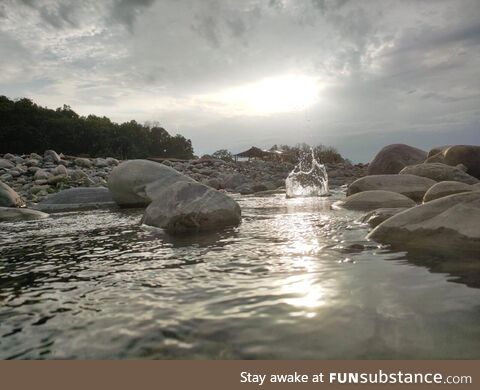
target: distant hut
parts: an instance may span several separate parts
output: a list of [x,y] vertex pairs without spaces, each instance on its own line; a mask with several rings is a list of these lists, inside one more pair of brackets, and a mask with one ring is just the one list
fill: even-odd
[[238,161],[238,158],[248,158],[248,160],[252,159],[271,160],[277,160],[281,159],[281,154],[283,154],[279,151],[269,151],[263,150],[257,147],[252,146],[251,148],[243,152],[234,155],[235,161]]

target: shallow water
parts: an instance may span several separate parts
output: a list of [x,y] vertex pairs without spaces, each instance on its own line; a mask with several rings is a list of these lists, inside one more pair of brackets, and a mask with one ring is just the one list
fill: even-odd
[[172,239],[155,230],[138,226],[142,210],[63,213],[46,220],[1,224],[0,236],[0,358],[239,358],[307,359],[420,358],[480,358],[480,296],[478,270],[467,262],[447,261],[432,257],[413,257],[402,252],[393,252],[365,239],[368,228],[354,221],[362,214],[330,208],[339,193],[330,198],[285,199],[282,194],[265,197],[239,197],[244,219],[240,227],[218,234]]

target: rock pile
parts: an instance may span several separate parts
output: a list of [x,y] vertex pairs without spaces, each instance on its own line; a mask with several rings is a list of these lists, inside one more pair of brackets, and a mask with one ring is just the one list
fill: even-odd
[[480,214],[480,146],[460,145],[439,147],[430,151],[422,161],[418,161],[423,155],[418,149],[403,145],[389,145],[381,150],[374,159],[375,167],[370,172],[394,171],[398,174],[379,174],[366,176],[353,182],[347,189],[347,198],[339,204],[346,208],[362,211],[373,210],[359,220],[375,228],[368,237],[381,243],[390,244],[398,249],[430,251],[442,254],[476,254],[480,260],[480,238],[479,234]]

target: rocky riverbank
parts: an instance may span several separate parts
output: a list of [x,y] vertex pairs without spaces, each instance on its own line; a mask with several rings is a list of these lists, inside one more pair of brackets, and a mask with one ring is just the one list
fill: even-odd
[[442,255],[455,256],[471,254],[480,258],[480,147],[472,145],[446,146],[432,149],[429,153],[407,145],[397,144],[385,146],[374,158],[369,167],[369,175],[361,178],[348,185],[346,200],[339,202],[338,206],[354,210],[370,212],[359,219],[375,229],[367,237],[378,242],[388,244],[396,249],[438,253]]
[[[121,162],[111,157],[103,158],[89,158],[70,156],[65,156],[50,150],[41,155],[34,153],[27,155],[6,154],[0,157],[0,181],[12,188],[23,200],[28,205],[43,201],[50,194],[71,188],[84,187],[107,187],[107,180],[113,168]],[[229,162],[216,159],[207,158],[186,161],[180,160],[164,160],[160,162],[169,166],[199,182],[218,190],[224,190],[245,194],[250,194],[262,191],[273,190],[283,187],[285,179],[293,168],[293,164],[288,163],[261,161]],[[354,165],[346,163],[326,164],[332,187],[350,183],[366,174],[367,166],[362,164]]]

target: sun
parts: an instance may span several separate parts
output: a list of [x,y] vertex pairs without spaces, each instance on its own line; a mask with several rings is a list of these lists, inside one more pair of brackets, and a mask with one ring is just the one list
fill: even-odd
[[301,111],[313,105],[319,99],[319,84],[316,78],[310,76],[289,74],[279,76],[266,78],[250,83],[226,89],[214,94],[205,96],[210,102],[214,102],[218,104],[223,108],[231,113],[252,114],[271,114],[284,112]]

